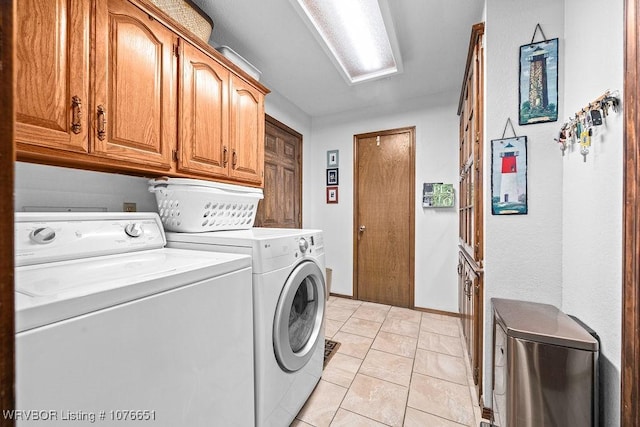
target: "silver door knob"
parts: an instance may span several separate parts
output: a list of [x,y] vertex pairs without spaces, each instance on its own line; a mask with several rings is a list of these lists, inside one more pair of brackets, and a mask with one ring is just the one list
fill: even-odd
[[364,232],[366,228],[364,225],[362,225],[359,227],[359,231],[361,232]]

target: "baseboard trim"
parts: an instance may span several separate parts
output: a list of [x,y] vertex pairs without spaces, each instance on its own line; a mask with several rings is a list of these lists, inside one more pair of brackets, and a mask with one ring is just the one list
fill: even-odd
[[349,295],[342,294],[331,292],[330,291],[329,295],[332,296],[349,299],[353,299],[353,296]]
[[419,307],[414,307],[414,310],[433,314],[437,314],[447,316],[458,318],[462,316],[458,313],[452,312],[434,309]]
[[[419,307],[414,307],[413,310],[429,313],[447,316],[451,317],[460,318],[462,314],[441,310],[427,308]],[[354,296],[348,295],[338,293],[330,292],[329,295],[331,296],[348,299],[354,299]]]

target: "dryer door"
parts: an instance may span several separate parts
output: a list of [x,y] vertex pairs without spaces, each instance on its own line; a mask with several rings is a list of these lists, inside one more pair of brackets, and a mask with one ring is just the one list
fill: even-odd
[[284,286],[277,305],[274,322],[274,349],[277,361],[283,370],[293,372],[303,368],[312,356],[319,340],[324,340],[321,328],[325,309],[325,284],[322,272],[316,263],[311,261],[304,261],[297,266],[289,276]]

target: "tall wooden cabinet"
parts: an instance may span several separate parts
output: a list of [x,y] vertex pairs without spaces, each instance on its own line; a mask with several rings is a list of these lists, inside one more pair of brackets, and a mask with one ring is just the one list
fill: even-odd
[[459,164],[459,235],[458,274],[459,310],[461,314],[464,335],[478,397],[481,398],[482,386],[483,346],[482,342],[483,330],[483,204],[483,133],[482,129],[483,117],[483,45],[484,23],[479,23],[472,27],[470,44],[458,112],[460,119]]
[[17,45],[17,160],[89,169],[133,173],[149,176],[164,175],[225,181],[256,186],[263,186],[264,150],[264,99],[269,90],[161,11],[148,0],[22,0],[17,3],[18,30]]

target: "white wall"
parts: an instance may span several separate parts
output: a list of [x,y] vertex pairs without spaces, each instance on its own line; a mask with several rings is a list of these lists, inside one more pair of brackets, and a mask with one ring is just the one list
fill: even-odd
[[[560,63],[559,68],[559,117],[562,117],[563,99],[564,11],[563,2],[555,0],[540,0],[533,2],[521,0],[486,0],[485,77],[485,201],[486,205],[484,230],[485,242],[485,285],[484,374],[483,383],[485,404],[490,406],[492,381],[492,305],[490,301],[493,297],[519,299],[547,303],[560,307],[562,302],[562,178],[562,155],[553,139],[559,129],[559,121],[518,127],[519,46],[530,43],[536,24],[540,23],[547,38],[559,38]],[[507,118],[511,118],[517,134],[527,136],[528,162],[528,215],[491,216],[491,140],[501,138]]]
[[[619,425],[620,402],[619,398],[621,353],[622,269],[623,149],[623,113],[618,113],[607,116],[606,125],[598,128],[585,164],[576,143],[563,159],[563,288],[562,305],[563,311],[575,315],[597,332],[601,339],[603,391],[603,414],[606,427]],[[623,91],[623,0],[606,1],[606,6],[598,0],[565,0],[565,118],[581,109],[608,89]],[[595,22],[599,28],[607,28],[606,32],[584,31],[583,22]],[[585,46],[595,54],[594,60],[585,61]]]
[[16,162],[15,169],[15,211],[23,211],[26,207],[35,208],[73,208],[91,211],[97,211],[122,212],[124,202],[134,202],[137,206],[137,211],[156,211],[155,195],[148,192],[148,178],[73,169],[35,164]]
[[[312,130],[312,143],[307,151],[312,151],[304,161],[305,178],[303,191],[306,196],[303,208],[305,226],[325,229],[326,265],[333,269],[332,292],[347,295],[353,295],[353,136],[357,134],[404,127],[416,126],[415,232],[416,236],[415,259],[415,306],[457,312],[457,209],[422,209],[422,183],[427,182],[457,183],[458,141],[457,93],[445,93],[437,96],[410,100],[402,105],[391,105],[376,107],[361,111],[314,119]],[[326,204],[325,189],[326,150],[339,149],[339,204]]]

